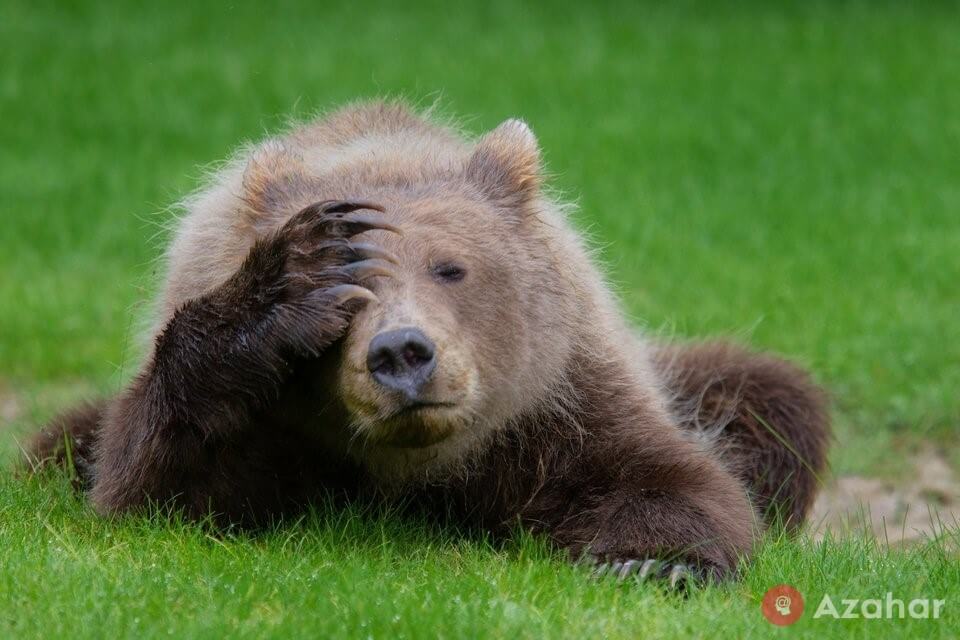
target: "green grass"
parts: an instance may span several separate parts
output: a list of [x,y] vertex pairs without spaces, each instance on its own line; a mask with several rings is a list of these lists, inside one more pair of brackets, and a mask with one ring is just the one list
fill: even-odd
[[[116,389],[136,369],[136,319],[155,288],[154,272],[168,206],[194,186],[201,167],[285,120],[360,97],[403,95],[465,117],[475,133],[517,115],[533,124],[556,185],[581,204],[577,221],[600,245],[610,273],[637,323],[677,336],[728,335],[788,354],[807,364],[835,395],[838,432],[834,470],[898,476],[912,447],[931,440],[960,460],[960,321],[960,12],[954,3],[677,3],[653,8],[631,3],[555,2],[526,7],[503,1],[472,5],[424,1],[338,7],[307,3],[48,3],[11,0],[0,9],[0,361],[0,400],[15,396],[19,415],[0,430],[0,453],[9,468],[19,436],[77,398]],[[0,489],[0,636],[129,636],[322,635],[577,635],[771,634],[755,603],[765,588],[785,580],[807,593],[948,597],[947,618],[937,623],[802,621],[788,631],[826,637],[883,633],[960,635],[960,575],[945,543],[889,554],[857,539],[817,546],[805,540],[767,544],[742,583],[680,601],[643,589],[589,583],[525,538],[501,548],[377,516],[320,514],[260,538],[213,540],[196,528],[139,520],[101,522],[54,481],[26,482],[2,474]]]
[[520,534],[503,546],[386,514],[320,509],[297,522],[254,537],[210,535],[200,527],[166,519],[125,518],[115,523],[96,519],[60,478],[40,482],[4,480],[0,488],[5,565],[0,573],[0,625],[11,637],[140,638],[163,637],[220,638],[302,637],[455,638],[483,636],[507,638],[674,637],[770,637],[774,628],[760,618],[759,601],[768,588],[788,581],[805,595],[808,612],[789,630],[812,637],[876,637],[884,632],[909,637],[955,637],[960,627],[955,609],[939,620],[836,620],[811,618],[824,592],[840,603],[841,598],[883,598],[888,590],[900,599],[956,597],[960,565],[936,542],[905,555],[886,551],[862,538],[823,542],[771,540],[759,554],[742,582],[724,588],[704,587],[685,599],[654,586],[591,581],[583,570],[570,567],[537,540]]

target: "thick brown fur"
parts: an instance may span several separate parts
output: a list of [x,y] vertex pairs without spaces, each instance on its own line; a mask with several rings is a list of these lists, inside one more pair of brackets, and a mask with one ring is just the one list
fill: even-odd
[[27,463],[31,469],[37,469],[48,464],[54,464],[61,467],[73,466],[75,484],[81,489],[88,489],[92,478],[94,454],[97,432],[106,403],[102,401],[81,404],[57,416],[30,440],[26,449]]
[[777,522],[794,531],[801,526],[820,485],[819,475],[825,467],[829,438],[828,403],[824,392],[797,366],[769,354],[755,354],[725,342],[709,342],[693,345],[666,346],[655,351],[654,361],[673,399],[674,413],[682,427],[704,438],[718,453],[726,466],[748,487],[758,509],[768,521]]
[[[780,517],[793,529],[803,521],[824,464],[828,425],[823,394],[800,370],[778,359],[720,344],[655,347],[630,328],[561,205],[543,191],[539,146],[526,124],[512,119],[474,142],[393,102],[349,107],[245,151],[189,200],[168,254],[168,279],[160,299],[151,352],[135,380],[115,399],[57,420],[37,438],[31,457],[63,461],[62,432],[73,432],[94,506],[105,515],[171,501],[198,519],[212,513],[222,522],[259,523],[301,508],[331,489],[352,497],[408,501],[498,533],[520,523],[546,536],[575,557],[590,556],[621,576],[649,570],[651,558],[719,577],[731,575],[767,521]],[[373,375],[367,358],[375,337],[413,329],[430,338],[437,366],[415,397],[398,393]]]

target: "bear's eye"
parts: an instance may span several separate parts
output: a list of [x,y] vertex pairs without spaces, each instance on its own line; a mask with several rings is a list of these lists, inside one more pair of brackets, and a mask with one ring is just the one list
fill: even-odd
[[450,262],[435,263],[431,268],[431,272],[436,279],[442,282],[457,282],[462,280],[466,274],[466,269],[457,264]]

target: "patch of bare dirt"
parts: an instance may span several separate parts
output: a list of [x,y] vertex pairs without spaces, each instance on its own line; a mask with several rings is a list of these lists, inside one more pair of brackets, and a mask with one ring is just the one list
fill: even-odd
[[927,449],[913,460],[914,472],[913,477],[903,482],[895,483],[877,478],[854,476],[840,477],[822,490],[809,519],[816,538],[822,538],[828,531],[838,535],[851,531],[861,532],[866,531],[893,545],[902,545],[931,539],[941,535],[945,526],[955,529],[960,526],[960,479],[941,454],[933,449]]

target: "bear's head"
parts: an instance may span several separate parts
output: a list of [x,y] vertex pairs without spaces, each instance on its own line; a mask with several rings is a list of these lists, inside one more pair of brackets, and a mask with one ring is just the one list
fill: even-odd
[[574,397],[565,377],[575,351],[610,342],[609,319],[617,317],[607,290],[560,204],[543,192],[540,150],[532,130],[520,120],[508,120],[474,142],[401,107],[382,104],[348,109],[256,147],[218,175],[214,184],[192,198],[170,253],[170,274],[164,302],[168,316],[184,300],[227,279],[237,269],[255,239],[278,228],[301,208],[324,199],[375,202],[400,233],[372,229],[355,238],[393,254],[392,274],[363,280],[377,298],[360,307],[344,337],[325,360],[323,380],[316,380],[316,401],[346,417],[342,432],[348,453],[387,477],[428,475],[458,468],[498,432],[536,412],[551,410]]
[[564,266],[557,264],[560,236],[552,207],[540,194],[540,154],[535,137],[525,123],[510,119],[482,138],[461,162],[422,181],[380,185],[355,194],[384,207],[384,216],[400,233],[376,230],[365,233],[361,238],[391,253],[396,260],[392,276],[375,277],[363,283],[376,295],[355,317],[343,342],[336,384],[356,440],[351,450],[384,474],[407,474],[418,468],[441,469],[465,460],[479,445],[517,417],[540,409],[551,397],[572,345],[571,332],[560,326],[571,319],[570,305],[577,293],[563,280]]

